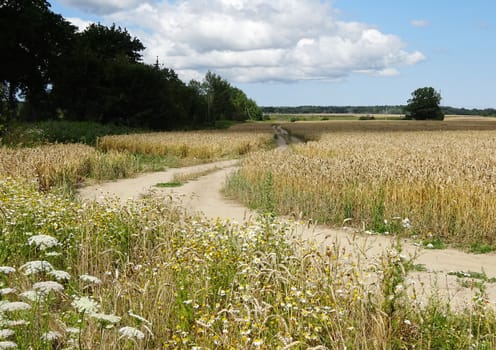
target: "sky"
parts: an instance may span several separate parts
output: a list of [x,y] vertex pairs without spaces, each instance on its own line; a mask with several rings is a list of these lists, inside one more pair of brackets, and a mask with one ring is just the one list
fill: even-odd
[[52,11],[60,14],[83,30],[91,22],[124,27],[144,44],[143,62],[155,63],[156,59],[166,67],[174,69],[181,79],[187,82],[192,79],[201,80],[207,71],[212,71],[241,89],[261,106],[290,106],[313,105],[328,106],[405,105],[415,89],[431,85],[442,94],[441,105],[470,108],[496,108],[496,0],[486,0],[268,0],[51,0]]

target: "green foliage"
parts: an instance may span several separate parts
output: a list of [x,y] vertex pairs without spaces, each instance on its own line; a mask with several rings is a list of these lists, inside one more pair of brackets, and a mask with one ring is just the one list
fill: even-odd
[[407,118],[417,120],[425,120],[429,119],[440,120],[444,120],[444,115],[441,110],[440,106],[441,96],[434,88],[430,87],[423,87],[415,90],[412,94],[412,98],[408,100],[408,105],[404,108],[407,113]]
[[61,120],[44,121],[32,123],[12,123],[5,130],[1,143],[10,146],[35,146],[47,143],[81,143],[95,146],[99,137],[107,135],[112,135],[134,133],[138,130],[112,124],[104,124],[87,121],[67,121]]

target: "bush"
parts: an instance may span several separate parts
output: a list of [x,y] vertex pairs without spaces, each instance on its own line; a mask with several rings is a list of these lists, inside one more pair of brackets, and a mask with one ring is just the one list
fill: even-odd
[[12,146],[22,145],[23,146],[35,146],[47,143],[78,143],[87,144],[92,146],[96,145],[96,140],[100,137],[107,135],[120,134],[126,134],[139,131],[138,130],[111,124],[102,124],[94,122],[55,121],[54,121],[45,121],[33,123],[18,123],[9,125],[6,130],[2,139],[2,144]]

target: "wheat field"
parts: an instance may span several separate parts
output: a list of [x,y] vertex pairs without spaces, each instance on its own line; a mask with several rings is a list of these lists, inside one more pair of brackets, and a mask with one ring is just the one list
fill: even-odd
[[496,144],[493,131],[421,131],[407,132],[334,132],[321,135],[320,140],[292,146],[291,152],[257,153],[246,159],[241,170],[231,178],[231,193],[251,205],[273,209],[282,214],[303,215],[328,224],[341,225],[343,220],[352,221],[355,226],[381,232],[400,230],[399,219],[409,218],[413,225],[413,234],[439,237],[447,242],[466,244],[481,243],[492,245],[496,244],[496,221],[493,216],[496,209]]

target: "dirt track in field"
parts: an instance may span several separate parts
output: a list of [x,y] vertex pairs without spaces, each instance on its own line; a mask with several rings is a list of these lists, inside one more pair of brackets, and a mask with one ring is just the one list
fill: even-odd
[[[199,213],[210,219],[227,219],[239,222],[256,217],[256,213],[233,201],[224,198],[221,192],[226,177],[237,168],[237,161],[232,160],[176,169],[171,169],[161,172],[143,174],[135,178],[99,184],[82,188],[78,194],[84,200],[94,200],[101,201],[106,196],[116,197],[124,201],[130,198],[137,198],[153,192],[159,195],[172,196],[178,200],[182,206],[192,213]],[[435,288],[439,296],[456,308],[462,308],[472,303],[479,289],[462,287],[456,276],[448,275],[449,272],[484,272],[489,278],[496,277],[496,254],[475,255],[452,249],[435,250],[418,247],[408,240],[402,240],[403,255],[416,256],[416,263],[424,266],[427,271],[411,273],[406,281],[416,289],[420,301],[425,301]],[[316,243],[324,248],[328,246],[338,246],[344,257],[348,255],[350,260],[360,258],[360,266],[367,266],[375,263],[380,255],[389,250],[396,240],[392,237],[363,234],[350,229],[337,229],[301,222],[295,224],[295,235]],[[156,188],[155,184],[170,182],[177,173],[190,173],[207,170],[214,169],[211,173],[176,188]],[[278,146],[282,153],[288,148],[287,141],[289,136],[283,129],[276,129]],[[487,283],[487,303],[496,308],[496,283]]]

